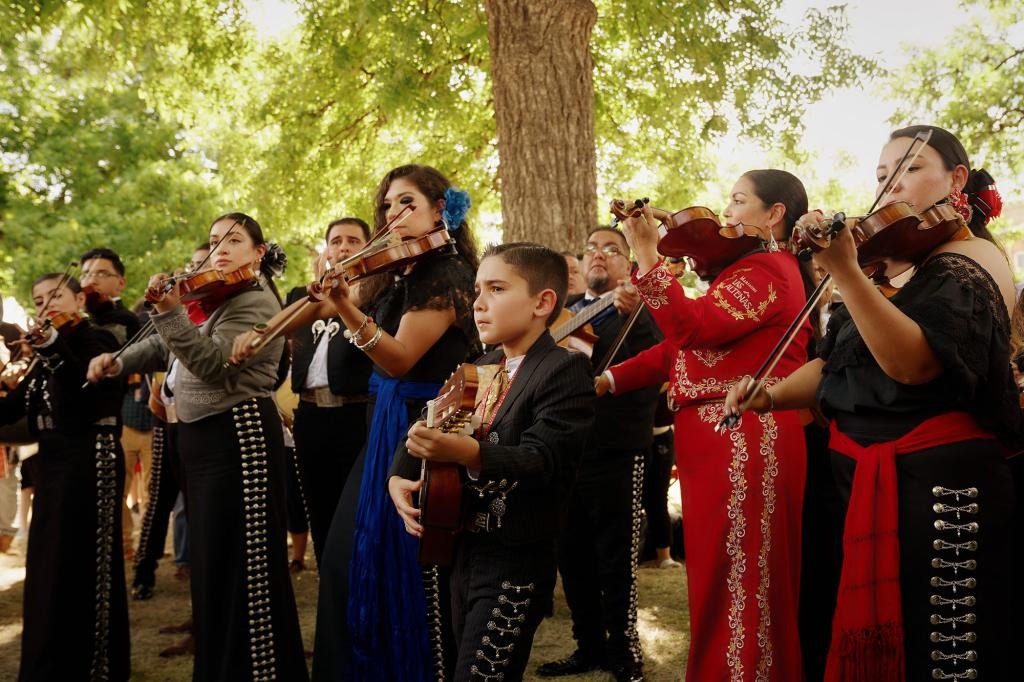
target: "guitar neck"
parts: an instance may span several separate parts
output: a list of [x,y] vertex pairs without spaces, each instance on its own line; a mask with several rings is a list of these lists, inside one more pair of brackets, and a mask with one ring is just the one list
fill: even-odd
[[562,340],[589,322],[604,311],[614,303],[614,295],[610,292],[605,294],[596,302],[588,306],[575,315],[556,329],[552,331],[552,335],[556,343]]

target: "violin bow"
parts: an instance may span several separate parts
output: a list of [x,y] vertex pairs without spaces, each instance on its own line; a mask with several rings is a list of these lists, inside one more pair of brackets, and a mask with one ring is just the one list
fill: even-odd
[[[60,290],[65,287],[72,277],[72,270],[79,265],[77,261],[70,261],[68,265],[58,281],[58,283],[50,293],[41,309],[45,312],[48,307]],[[52,324],[49,318],[46,318],[38,328],[43,330]]]
[[628,334],[635,324],[640,314],[644,307],[643,301],[639,300],[628,317],[619,330],[610,349],[603,357],[595,376],[599,376],[607,370],[615,356],[621,348]]
[[[760,366],[748,384],[749,394],[739,406],[739,414],[733,414],[723,417],[715,427],[716,433],[739,426],[740,415],[747,410],[752,402],[764,387],[764,379],[770,375],[798,333],[801,326],[808,318],[812,309],[818,304],[832,278],[827,272],[807,300],[797,316]],[[918,133],[886,183],[882,191],[876,198],[868,212],[873,212],[884,198],[889,196],[931,138],[931,129]],[[829,235],[835,235],[846,226],[846,217],[844,213],[836,213],[829,227]]]
[[[375,232],[365,247],[355,254],[333,265],[328,261],[324,273],[318,280],[321,287],[329,275],[336,270],[343,273],[347,265],[375,252],[380,249],[378,243],[409,217],[417,208],[412,205],[407,205],[393,218]],[[289,324],[303,314],[313,302],[308,296],[304,301],[285,317],[271,327],[264,328],[261,333],[249,343],[249,349],[254,351],[258,350],[278,337]],[[225,368],[233,364],[229,360],[224,363]]]

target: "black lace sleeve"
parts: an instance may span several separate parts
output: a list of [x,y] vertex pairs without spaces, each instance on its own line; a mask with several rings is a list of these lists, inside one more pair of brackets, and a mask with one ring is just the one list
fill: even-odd
[[1005,427],[1008,432],[1019,433],[1021,415],[1017,393],[1009,363],[1009,318],[998,286],[988,272],[967,256],[955,253],[943,253],[928,261],[901,292],[899,307],[920,326],[931,348],[943,365],[945,386],[967,399],[963,402],[987,426]]
[[991,276],[973,260],[961,254],[944,253],[929,260],[891,301],[919,325],[930,347],[943,366],[943,375],[928,384],[917,386],[900,384],[887,377],[878,366],[846,310],[839,311],[830,319],[828,331],[819,346],[820,355],[826,362],[819,397],[832,408],[853,412],[869,410],[937,412],[960,409],[970,412],[1007,442],[1015,441],[1021,425],[1021,412],[1009,362],[1009,321],[1001,293]]
[[454,309],[456,320],[455,326],[461,329],[468,339],[475,339],[477,335],[473,315],[474,288],[475,274],[466,261],[457,255],[436,257],[420,262],[407,277],[402,280],[402,285],[406,288],[402,313],[420,310],[439,310]]

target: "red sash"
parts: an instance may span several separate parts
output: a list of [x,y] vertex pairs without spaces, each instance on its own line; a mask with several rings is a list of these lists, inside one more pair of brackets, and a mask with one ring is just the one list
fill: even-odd
[[830,448],[857,461],[844,530],[844,558],[825,678],[826,682],[903,682],[905,677],[903,635],[899,573],[898,490],[895,458],[899,455],[966,440],[995,438],[991,433],[979,427],[973,417],[963,412],[950,412],[927,420],[899,439],[862,447],[837,429],[836,422],[832,422]]

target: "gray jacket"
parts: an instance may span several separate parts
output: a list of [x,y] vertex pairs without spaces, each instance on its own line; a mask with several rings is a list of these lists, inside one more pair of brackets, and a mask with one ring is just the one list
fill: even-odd
[[247,290],[227,300],[198,328],[188,317],[183,306],[151,317],[158,332],[128,349],[121,356],[122,374],[166,370],[172,356],[180,362],[173,389],[178,420],[184,422],[193,422],[224,411],[249,398],[270,396],[277,379],[277,372],[284,345],[283,337],[274,340],[240,366],[225,366],[235,338],[260,322],[265,322],[281,310],[281,305],[266,285],[259,289]]

